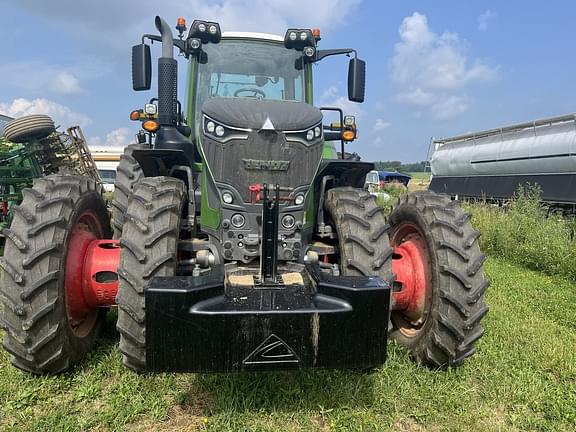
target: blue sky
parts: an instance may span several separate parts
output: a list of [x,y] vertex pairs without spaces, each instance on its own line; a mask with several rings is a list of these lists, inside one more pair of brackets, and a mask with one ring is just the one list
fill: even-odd
[[289,26],[322,28],[322,48],[354,47],[368,64],[366,102],[360,105],[347,102],[345,97],[347,64],[344,58],[331,58],[316,67],[316,104],[337,104],[357,115],[361,138],[348,146],[348,150],[358,152],[364,159],[415,161],[425,159],[430,137],[447,136],[545,117],[574,112],[576,64],[573,53],[576,36],[576,1],[529,2],[523,1],[457,1],[277,0],[231,0],[209,1],[192,0],[83,2],[76,0],[4,0],[0,12],[0,113],[12,115],[46,112],[64,126],[80,123],[92,144],[124,145],[131,141],[138,126],[128,120],[129,111],[140,106],[154,94],[132,92],[130,80],[130,46],[139,42],[142,32],[154,32],[153,19],[156,13],[173,23],[180,14],[190,22],[195,18],[220,21],[224,30],[259,31],[283,34]]

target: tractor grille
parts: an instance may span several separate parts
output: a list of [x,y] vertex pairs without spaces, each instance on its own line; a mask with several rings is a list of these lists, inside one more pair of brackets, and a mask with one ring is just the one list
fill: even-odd
[[250,202],[249,186],[255,184],[278,184],[283,187],[293,188],[311,183],[322,154],[322,141],[309,145],[298,142],[286,141],[285,135],[281,132],[263,130],[250,132],[247,139],[233,139],[223,143],[217,142],[205,136],[203,138],[203,147],[208,163],[216,181],[229,184],[239,192],[245,202]]

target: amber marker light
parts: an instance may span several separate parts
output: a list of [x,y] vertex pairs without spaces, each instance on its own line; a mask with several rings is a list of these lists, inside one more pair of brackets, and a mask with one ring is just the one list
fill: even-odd
[[352,130],[347,130],[343,131],[341,136],[344,141],[353,141],[355,138],[356,133]]
[[135,110],[130,113],[130,120],[135,121],[140,119],[140,111],[136,110]]
[[157,131],[159,127],[158,123],[152,120],[148,120],[148,121],[143,122],[142,126],[144,130],[145,130],[148,132],[152,132],[152,133]]
[[185,27],[186,26],[186,22],[185,18],[181,17],[180,16],[177,20],[177,26]]

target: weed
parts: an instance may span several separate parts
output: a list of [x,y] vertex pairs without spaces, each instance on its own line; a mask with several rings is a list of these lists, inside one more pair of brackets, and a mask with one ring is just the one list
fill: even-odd
[[540,191],[538,187],[532,186],[520,187],[514,198],[505,207],[485,202],[464,205],[473,215],[472,223],[482,233],[481,242],[482,250],[490,255],[503,257],[512,262],[552,275],[557,275],[576,280],[576,243],[574,239],[576,228],[576,221],[572,218],[565,218],[561,215],[547,210],[540,202]]

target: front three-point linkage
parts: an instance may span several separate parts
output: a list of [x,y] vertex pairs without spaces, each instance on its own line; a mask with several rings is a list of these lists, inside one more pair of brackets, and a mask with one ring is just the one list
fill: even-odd
[[262,226],[261,251],[260,284],[277,284],[277,278],[278,220],[279,211],[280,188],[277,183],[274,188],[274,196],[270,195],[270,186],[265,184],[263,188]]

